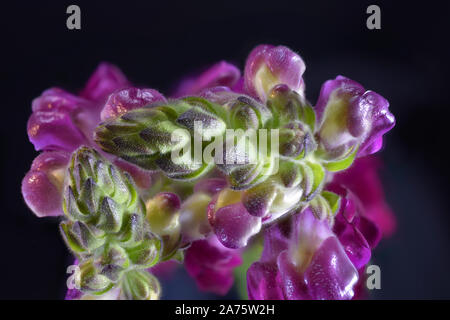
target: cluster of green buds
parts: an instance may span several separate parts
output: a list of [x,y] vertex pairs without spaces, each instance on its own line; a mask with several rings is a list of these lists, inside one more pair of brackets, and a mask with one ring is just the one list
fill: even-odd
[[[235,202],[242,202],[251,215],[270,221],[300,206],[311,203],[318,216],[331,218],[336,211],[336,199],[327,192],[322,195],[322,187],[326,178],[326,172],[342,170],[351,164],[355,155],[354,150],[332,159],[322,152],[316,137],[315,126],[316,122],[314,109],[302,96],[285,85],[274,86],[270,91],[265,104],[245,95],[225,91],[216,93],[207,97],[189,97],[129,111],[121,116],[106,121],[96,129],[95,139],[105,152],[114,154],[145,169],[159,169],[170,178],[178,180],[192,180],[204,176],[215,167],[228,177],[229,187],[221,192],[234,194],[226,197]],[[232,203],[223,201],[224,206]]]
[[60,229],[64,239],[68,246],[78,259],[79,272],[76,278],[76,287],[86,294],[93,295],[101,295],[109,291],[113,288],[120,288],[122,298],[131,299],[154,299],[158,297],[160,291],[158,281],[155,277],[145,270],[155,265],[161,258],[162,247],[160,238],[152,232],[146,217],[145,205],[138,194],[131,177],[126,172],[122,172],[116,167],[105,159],[96,151],[86,147],[82,147],[73,153],[66,176],[63,207],[66,219],[60,223]]

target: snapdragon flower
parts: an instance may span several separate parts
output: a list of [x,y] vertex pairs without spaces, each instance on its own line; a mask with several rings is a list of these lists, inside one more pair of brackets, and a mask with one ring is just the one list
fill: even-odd
[[291,221],[292,225],[273,226],[266,231],[264,250],[260,261],[253,264],[247,272],[249,297],[253,299],[287,299],[291,300],[306,299],[349,299],[353,297],[353,287],[358,279],[358,272],[347,256],[337,237],[333,233],[326,221],[317,219],[311,210],[307,209],[302,212],[294,214]]
[[[175,90],[171,98],[166,98],[156,90],[133,87],[118,69],[108,64],[101,64],[78,97],[57,88],[48,90],[33,102],[33,112],[28,125],[29,139],[40,153],[22,183],[23,198],[38,217],[65,215],[61,225],[63,237],[77,259],[82,274],[77,278],[80,290],[69,290],[67,298],[155,299],[162,294],[154,273],[166,263],[182,262],[201,290],[223,295],[232,287],[234,270],[245,261],[242,256],[258,238],[264,237],[264,248],[260,259],[252,264],[247,273],[248,296],[252,299],[351,299],[360,295],[363,271],[382,235],[391,234],[395,222],[385,201],[373,158],[365,157],[380,150],[383,144],[383,135],[395,125],[388,101],[378,94],[343,76],[324,82],[315,107],[306,99],[304,79],[305,63],[298,54],[284,46],[260,45],[249,54],[242,76],[237,66],[221,61],[197,75],[185,78]],[[246,149],[237,143],[221,154],[211,147],[226,147],[228,130],[269,130],[265,153],[259,143],[265,138],[249,139],[246,135],[231,138],[245,143]],[[204,155],[210,152],[210,158],[196,161],[191,156],[194,137],[201,137],[200,152]]]

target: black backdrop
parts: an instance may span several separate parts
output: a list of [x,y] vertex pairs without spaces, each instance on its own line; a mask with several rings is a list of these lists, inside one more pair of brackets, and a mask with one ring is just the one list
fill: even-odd
[[[342,73],[387,97],[398,124],[387,137],[385,148],[381,155],[385,163],[382,174],[388,200],[397,215],[398,231],[392,238],[383,242],[375,252],[374,261],[382,269],[382,289],[372,294],[377,298],[450,298],[450,219],[448,195],[449,167],[447,160],[449,118],[448,49],[450,7],[443,2],[357,1],[286,1],[259,2],[237,1],[196,3],[189,1],[169,3],[165,1],[69,1],[35,1],[1,4],[1,32],[1,147],[0,280],[0,298],[53,299],[62,298],[69,256],[58,233],[56,219],[37,219],[25,206],[20,193],[20,182],[37,153],[27,139],[26,122],[31,112],[31,100],[48,87],[57,86],[74,91],[79,90],[100,61],[109,61],[118,65],[133,82],[168,93],[174,82],[186,73],[221,59],[229,60],[243,67],[247,53],[258,43],[284,44],[299,52],[307,64],[305,77],[308,99],[315,103],[322,82]],[[81,7],[82,30],[70,32],[66,27],[66,7],[74,3]],[[381,7],[382,29],[371,31],[366,28],[366,9],[369,4],[377,4]],[[169,292],[186,292],[173,289],[173,280]]]

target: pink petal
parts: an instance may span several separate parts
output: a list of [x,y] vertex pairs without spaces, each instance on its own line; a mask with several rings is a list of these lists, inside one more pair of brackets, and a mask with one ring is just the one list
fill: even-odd
[[329,237],[322,245],[313,258],[308,269],[305,272],[305,280],[307,284],[312,298],[323,300],[336,300],[351,299],[354,294],[353,289],[358,280],[358,272],[350,261],[336,237]]
[[179,97],[187,95],[194,95],[200,93],[201,91],[211,87],[220,86],[232,87],[240,78],[240,72],[238,68],[231,64],[225,61],[220,61],[209,68],[196,77],[188,78],[181,82],[181,83],[175,91],[173,97]]
[[276,263],[270,263],[254,262],[250,267],[247,272],[247,288],[249,299],[254,300],[283,300],[284,298],[282,290],[278,273],[278,268]]
[[344,218],[343,214],[337,214],[335,221],[334,230],[338,238],[349,258],[358,270],[365,266],[369,262],[371,255],[371,248],[364,236],[360,231],[354,224],[349,222]]
[[32,112],[41,111],[64,111],[69,112],[74,111],[80,108],[90,107],[91,103],[89,101],[58,88],[52,88],[45,91],[38,97],[33,100],[32,105]]
[[120,69],[113,65],[108,63],[103,62],[99,65],[95,71],[91,76],[88,81],[84,89],[81,91],[80,96],[89,100],[102,102],[109,94],[115,91],[122,88],[126,87],[130,85],[124,74],[122,73]]
[[30,141],[32,142],[36,150],[63,150],[71,152],[86,142],[86,140],[82,133],[75,124],[69,113],[62,111],[53,111],[37,111],[32,114],[27,125],[27,130]]
[[310,296],[308,284],[305,280],[304,276],[292,262],[289,256],[288,251],[284,251],[279,254],[277,261],[277,264],[280,274],[281,285],[283,290],[283,294],[286,300],[309,300],[314,298]]
[[333,178],[333,183],[342,185],[349,189],[359,200],[362,206],[362,215],[374,222],[384,236],[389,236],[394,232],[396,225],[396,221],[393,212],[386,203],[382,184],[378,172],[380,166],[380,162],[375,156],[369,156],[356,159],[350,168],[342,172],[335,174]]
[[226,248],[213,236],[206,240],[202,240],[194,241],[186,251],[184,263],[188,274],[195,279],[198,286],[201,290],[206,291],[213,292],[217,294],[224,295],[228,292],[232,285],[234,280],[233,269],[242,263],[239,251]]
[[113,93],[109,96],[101,113],[101,120],[103,121],[109,118],[116,117],[130,110],[142,107],[158,101],[166,102],[164,96],[157,91],[153,89],[141,89],[132,87],[125,89],[119,90]]
[[245,247],[249,239],[261,230],[261,218],[250,215],[241,202],[223,207],[217,210],[214,217],[213,226],[214,231],[220,242],[226,247],[235,249]]
[[259,45],[253,49],[247,59],[244,74],[244,88],[248,94],[264,102],[266,100],[268,92],[260,92],[261,88],[258,89],[258,83],[263,79],[259,78],[258,72],[264,67],[268,69],[276,81],[273,85],[274,86],[278,84],[285,84],[295,91],[303,91],[304,87],[302,76],[305,70],[305,64],[300,56],[288,48],[283,46]]
[[67,153],[59,151],[45,152],[39,155],[33,162],[31,169],[24,178],[22,182],[22,194],[26,203],[35,214],[39,217],[54,216],[58,216],[63,214],[62,207],[62,182],[64,171],[69,161],[70,155]]

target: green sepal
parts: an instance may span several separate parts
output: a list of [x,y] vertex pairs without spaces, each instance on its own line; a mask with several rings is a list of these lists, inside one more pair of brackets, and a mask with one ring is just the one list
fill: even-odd
[[341,199],[341,198],[338,194],[328,191],[324,191],[326,190],[322,191],[321,195],[328,203],[330,207],[332,214],[335,215],[338,211],[340,207]]
[[91,258],[90,260],[82,261],[79,265],[80,271],[79,277],[80,283],[78,284],[80,288],[83,292],[88,292],[100,295],[110,290],[115,284],[106,276],[98,273],[98,271],[93,262]]
[[341,200],[340,196],[332,192],[327,191],[323,191],[320,195],[315,196],[309,203],[309,207],[317,218],[321,220],[328,219],[332,226],[334,222],[334,218],[338,211],[340,206],[340,200]]
[[123,220],[123,213],[120,209],[118,204],[112,199],[108,197],[104,197],[100,205],[99,210],[99,215],[100,213],[98,224],[99,228],[109,233],[114,233],[118,232],[121,228]]
[[139,265],[140,268],[149,268],[155,265],[160,260],[161,252],[161,244],[160,240],[156,238],[146,239],[137,245],[133,247],[125,248],[126,251],[131,262],[136,265]]
[[317,193],[324,184],[325,176],[325,171],[321,164],[313,162],[308,161],[301,165],[303,177],[303,182],[304,196],[307,201],[311,200]]
[[145,227],[145,218],[142,214],[132,213],[127,215],[120,231],[115,237],[116,241],[120,242],[122,247],[128,247],[132,246],[136,243],[142,241],[144,237]]
[[187,97],[182,99],[190,105],[198,106],[211,113],[218,116],[219,117],[225,122],[228,117],[227,110],[222,106],[218,104],[212,102],[200,97]]
[[298,186],[296,185],[300,184],[303,178],[302,172],[300,167],[298,163],[291,161],[286,161],[282,160],[284,161],[280,161],[279,174],[282,182],[284,186],[288,188]]
[[341,159],[336,161],[323,161],[322,163],[325,168],[329,171],[332,172],[336,172],[344,170],[350,167],[352,164],[355,158],[358,151],[358,147],[352,147],[349,152],[348,155]]
[[91,226],[88,227],[85,223],[78,221],[74,222],[70,221],[64,221],[60,223],[60,228],[63,238],[71,250],[77,253],[82,252],[91,252],[104,244],[106,240],[104,232]]
[[[191,135],[196,135],[202,138],[201,142],[204,140],[208,141],[212,138],[222,135],[225,131],[226,127],[226,123],[222,119],[207,111],[199,107],[193,107],[179,116],[176,121],[178,125],[180,125],[188,129],[191,133]],[[202,131],[197,131],[196,122],[200,122],[202,126]]]
[[130,260],[126,252],[123,248],[116,244],[110,244],[105,246],[103,251],[100,256],[95,258],[95,265],[101,274],[109,278],[112,282],[116,283],[120,280],[122,273],[128,269],[131,265]]
[[[241,95],[235,99],[228,102],[226,106],[228,113],[228,117],[230,126],[234,129],[240,128],[245,130],[246,128],[253,129],[264,128],[267,124],[271,122],[273,115],[270,109],[265,105],[258,102],[252,98],[248,96]],[[246,115],[249,118],[245,119]]]
[[161,291],[159,282],[156,277],[155,277],[147,271],[143,270],[131,270],[126,273],[122,281],[121,288],[121,294],[123,299],[130,300],[155,300],[159,298]]
[[300,112],[299,119],[309,127],[311,132],[314,132],[315,127],[316,117],[314,110],[309,104],[305,104],[307,105],[304,105]]

